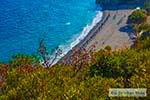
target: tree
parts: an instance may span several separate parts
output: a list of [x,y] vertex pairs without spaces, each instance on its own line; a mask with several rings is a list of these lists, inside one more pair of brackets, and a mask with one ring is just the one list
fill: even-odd
[[141,9],[140,10],[136,10],[129,16],[128,21],[129,23],[134,24],[140,24],[146,21],[147,17],[146,11]]
[[21,54],[17,54],[17,56],[16,54],[10,62],[11,69],[13,67],[14,68],[21,67],[25,67],[26,65],[26,67],[30,66],[34,63],[35,63],[37,59],[35,57],[31,56],[29,56]]

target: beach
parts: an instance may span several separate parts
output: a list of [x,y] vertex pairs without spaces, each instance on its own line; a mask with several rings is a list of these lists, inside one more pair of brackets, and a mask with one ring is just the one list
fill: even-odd
[[[135,3],[129,3],[121,5],[113,4],[115,5],[101,5],[103,10],[103,16],[100,22],[95,25],[95,26],[89,33],[85,38],[85,39],[80,42],[75,48],[84,48],[88,51],[95,50],[93,51],[100,51],[98,50],[103,49],[107,46],[111,46],[111,47],[113,51],[119,49],[123,49],[130,48],[133,44],[134,40],[133,39],[134,33],[130,25],[128,24],[127,23],[129,15],[137,8],[142,8],[144,4],[144,2],[142,1]],[[94,49],[93,48],[94,46]]]
[[117,4],[111,5],[101,5],[102,9],[103,15],[101,19],[91,30],[86,36],[83,40],[82,40],[65,55],[65,56],[57,62],[60,63],[62,62],[66,64],[69,64],[70,61],[75,54],[74,53],[74,51],[78,51],[76,53],[77,54],[79,50],[79,52],[85,51],[88,52],[98,51],[105,48],[106,46],[110,46],[113,51],[118,50],[122,50],[126,49],[131,48],[134,43],[134,33],[130,25],[127,23],[129,15],[137,8],[142,8],[144,4],[143,1],[139,1],[141,2],[125,4],[121,5],[115,5]]
[[[128,9],[124,10],[124,9],[122,10],[108,10],[104,11],[104,16],[106,16],[106,21],[105,22],[105,17],[102,21],[103,25],[100,27],[96,26],[100,29],[95,30],[95,32],[93,33],[89,33],[89,34],[93,34],[93,36],[88,38],[90,38],[90,41],[86,44],[85,42],[83,47],[87,49],[88,50],[90,50],[91,47],[94,46],[96,50],[97,51],[101,49],[104,49],[107,45],[108,47],[108,45],[112,47],[112,50],[121,49],[130,48],[130,47],[133,43],[132,39],[131,38],[132,31],[130,27],[127,25],[127,21],[128,17],[131,13],[134,10]],[[107,18],[108,15],[109,18]],[[104,23],[103,21],[104,19]]]
[[135,8],[127,9],[126,8],[124,9],[120,8],[122,9],[107,9],[103,10],[103,16],[100,22],[97,23],[84,39],[79,42],[81,43],[79,43],[63,57],[59,62],[63,61],[68,62],[69,59],[70,61],[70,56],[74,50],[84,50],[82,49],[89,51],[100,51],[98,50],[103,49],[107,46],[111,46],[112,50],[123,49],[129,48],[133,45],[133,41],[131,35],[133,34],[132,30],[127,23],[128,16],[132,13]]

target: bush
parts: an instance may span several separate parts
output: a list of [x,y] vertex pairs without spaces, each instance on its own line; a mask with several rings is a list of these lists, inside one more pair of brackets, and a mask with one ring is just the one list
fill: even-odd
[[17,54],[17,56],[16,54],[10,62],[10,66],[13,67],[24,67],[27,66],[25,67],[30,66],[34,63],[38,61],[37,60],[35,57],[31,56],[24,55],[20,54]]
[[[130,75],[134,74],[135,70],[134,71],[134,67],[138,67],[136,61],[135,59],[139,60],[137,62],[138,62],[141,60],[137,58],[140,58],[140,54],[139,54],[134,50],[127,50],[124,52],[116,52],[109,55],[108,56],[107,51],[105,51],[96,57],[97,60],[95,64],[91,66],[91,70],[96,72],[94,72],[97,76],[98,74],[104,77],[114,77],[112,78],[121,77],[126,77],[126,75]],[[133,60],[136,63],[132,63]]]
[[150,32],[150,25],[146,23],[144,23],[140,25],[139,28],[140,31],[149,32]]
[[128,19],[129,19],[128,22],[129,23],[136,24],[140,24],[146,21],[147,15],[145,10],[143,10],[139,9],[141,10],[136,10],[130,15]]
[[[11,63],[7,66],[0,65],[0,75],[3,76],[3,82],[0,86],[0,100],[30,100],[34,99],[45,100],[51,99],[52,100],[82,100],[119,100],[123,98],[114,98],[108,97],[109,88],[122,88],[126,87],[139,88],[150,88],[150,52],[149,48],[150,38],[145,38],[142,40],[140,40],[143,46],[139,49],[135,48],[117,51],[111,51],[110,49],[106,50],[102,50],[95,52],[91,54],[91,60],[90,64],[82,64],[81,68],[77,72],[75,66],[71,65],[70,66],[64,65],[56,65],[50,68],[44,68],[39,65],[32,67],[33,59],[27,56],[18,56],[13,59]],[[136,98],[124,98],[126,100],[133,100]],[[143,98],[148,100],[150,98]],[[137,97],[136,99],[141,99]]]
[[112,50],[111,46],[107,46],[106,45],[105,50],[111,51]]

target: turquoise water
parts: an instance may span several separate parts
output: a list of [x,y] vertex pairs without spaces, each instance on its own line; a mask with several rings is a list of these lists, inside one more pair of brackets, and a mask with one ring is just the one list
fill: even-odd
[[[40,40],[44,38],[45,43],[49,53],[51,54],[56,47],[59,47],[64,51],[62,52],[66,52],[79,42],[82,39],[98,20],[95,17],[99,8],[95,3],[95,0],[1,0],[0,3],[0,61],[7,62],[11,59],[11,57],[17,53],[30,54],[37,54],[39,46]],[[102,14],[98,15],[100,17],[101,15]],[[93,22],[94,17],[95,19]]]

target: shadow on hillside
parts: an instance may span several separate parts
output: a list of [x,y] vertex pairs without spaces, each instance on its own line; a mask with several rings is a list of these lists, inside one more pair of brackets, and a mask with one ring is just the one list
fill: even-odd
[[127,25],[122,27],[118,30],[121,32],[123,32],[127,33],[131,40],[132,38],[133,40],[134,34],[132,33],[134,33],[130,25]]

